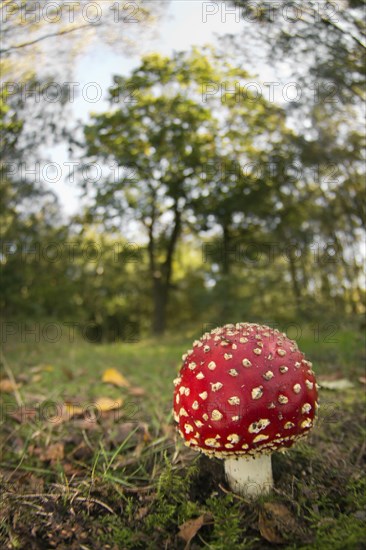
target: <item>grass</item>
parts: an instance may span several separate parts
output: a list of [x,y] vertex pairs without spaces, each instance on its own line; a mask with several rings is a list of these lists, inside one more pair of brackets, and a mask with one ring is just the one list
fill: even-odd
[[[12,392],[2,394],[1,422],[2,438],[0,475],[2,483],[0,541],[1,548],[150,549],[189,547],[178,533],[186,521],[193,520],[191,548],[228,549],[302,548],[307,549],[362,549],[366,544],[365,524],[366,514],[365,450],[363,363],[365,351],[361,336],[344,328],[329,336],[329,327],[317,332],[308,326],[298,339],[300,347],[313,362],[317,374],[328,377],[341,376],[350,380],[354,387],[339,391],[322,390],[319,420],[310,437],[285,454],[277,453],[273,458],[275,489],[272,495],[250,502],[230,492],[225,481],[222,462],[208,459],[189,450],[177,441],[171,415],[172,381],[180,365],[180,357],[196,336],[191,334],[179,339],[167,337],[159,341],[146,340],[131,344],[123,343],[95,345],[82,341],[34,342],[30,336],[26,342],[7,341],[4,351],[7,365],[21,385],[18,390],[24,417],[19,417],[19,407]],[[103,371],[115,367],[128,379],[132,388],[118,388],[101,382]],[[125,401],[120,409],[98,413],[91,405],[96,399],[107,397],[117,401],[122,395]],[[79,405],[84,412],[71,418],[62,416],[62,404],[66,401]]]

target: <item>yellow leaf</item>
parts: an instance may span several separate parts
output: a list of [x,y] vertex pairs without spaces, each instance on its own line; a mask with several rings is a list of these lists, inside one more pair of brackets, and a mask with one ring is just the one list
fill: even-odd
[[69,418],[70,420],[73,416],[77,415],[81,415],[84,411],[85,410],[81,407],[71,403],[66,402],[64,405],[66,410],[67,415]]
[[122,398],[116,399],[112,399],[108,397],[101,397],[96,399],[93,403],[94,405],[99,411],[104,412],[121,408],[123,404],[123,400]]
[[11,393],[20,387],[20,385],[19,384],[15,384],[9,379],[4,379],[0,380],[0,392],[9,393]]
[[48,364],[40,364],[30,369],[30,373],[31,372],[35,374],[42,372],[50,372],[54,371],[54,367],[52,365]]
[[54,367],[51,365],[45,365],[42,370],[46,372],[52,372],[54,371]]
[[110,383],[115,385],[119,387],[126,387],[126,388],[130,386],[129,382],[127,380],[120,372],[113,368],[104,371],[102,379],[103,382]]

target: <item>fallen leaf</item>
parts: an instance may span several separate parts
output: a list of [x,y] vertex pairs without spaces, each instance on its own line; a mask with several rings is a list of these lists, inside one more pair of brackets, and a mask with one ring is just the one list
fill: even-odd
[[74,416],[82,416],[85,412],[83,408],[76,404],[67,401],[56,408],[53,415],[46,418],[47,421],[54,426],[59,425],[72,420]]
[[51,365],[47,365],[43,366],[43,371],[46,372],[52,372],[54,371],[54,367]]
[[295,519],[289,509],[284,504],[273,502],[265,502],[259,513],[259,529],[263,538],[272,543],[283,543],[286,537],[288,538],[290,534],[293,534],[297,529],[297,525]]
[[38,456],[41,461],[49,461],[52,463],[54,463],[64,458],[64,445],[61,441],[57,443],[53,444],[43,451],[37,452]]
[[17,373],[17,378],[18,382],[27,383],[29,382],[29,375],[25,373],[19,373],[18,375]]
[[30,372],[34,373],[34,374],[42,372],[50,372],[54,371],[54,367],[52,365],[46,364],[40,364],[30,369]]
[[149,512],[149,508],[147,507],[140,507],[136,515],[136,519],[140,520],[144,518],[148,513]]
[[12,476],[10,487],[11,492],[15,493],[18,495],[33,493],[39,494],[44,492],[44,479],[36,477],[33,473],[27,472],[25,473],[20,473],[19,478],[18,475]]
[[20,385],[13,382],[9,379],[1,379],[0,382],[0,392],[8,393],[12,393],[13,392],[20,387]]
[[72,369],[67,367],[63,367],[62,370],[63,373],[68,380],[73,380],[75,378],[75,374],[72,370]]
[[102,381],[106,383],[110,383],[116,386],[120,387],[124,387],[128,388],[130,385],[126,378],[117,370],[113,368],[112,368],[105,370],[103,374]]
[[20,424],[21,424],[34,421],[38,413],[37,409],[30,407],[22,406],[17,409],[8,413],[11,418],[12,418]]
[[206,525],[212,522],[213,518],[211,514],[204,514],[195,519],[192,519],[187,521],[179,527],[179,531],[178,536],[184,540],[187,543],[184,550],[189,550],[191,541],[195,536],[202,526]]
[[83,470],[79,468],[76,467],[73,463],[67,462],[62,464],[63,468],[65,474],[71,476],[77,476],[83,474]]
[[73,421],[73,427],[78,429],[81,430],[100,430],[101,428],[96,419],[90,418],[84,418],[86,419],[82,419]]
[[129,390],[129,394],[136,397],[143,397],[146,393],[145,389],[141,387],[137,387],[130,387]]
[[108,397],[101,397],[96,399],[93,403],[94,406],[101,412],[106,412],[117,409],[121,408],[123,404],[124,400],[121,398],[117,399],[113,399]]
[[151,441],[151,436],[148,430],[148,424],[141,422],[124,422],[120,423],[114,424],[112,428],[108,432],[107,437],[107,441],[115,446],[117,446],[123,442],[133,431],[133,439],[136,445],[141,441],[145,447],[145,444]]
[[347,389],[353,388],[354,384],[350,381],[348,379],[328,380],[327,380],[323,378],[320,381],[320,385],[322,389],[326,389],[336,391],[341,391]]
[[69,418],[70,419],[74,417],[75,416],[79,416],[83,414],[84,410],[83,408],[75,404],[69,402],[65,402],[64,407],[65,405],[66,412]]
[[111,430],[108,438],[109,442],[111,442],[116,445],[118,445],[123,442],[130,433],[140,427],[138,423],[130,422],[124,422],[122,423],[114,424]]

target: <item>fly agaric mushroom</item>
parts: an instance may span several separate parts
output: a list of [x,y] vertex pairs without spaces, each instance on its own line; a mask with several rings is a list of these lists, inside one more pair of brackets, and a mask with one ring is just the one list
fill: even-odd
[[273,486],[271,453],[277,450],[285,450],[307,434],[313,425],[317,407],[317,386],[311,364],[299,350],[297,344],[278,330],[252,323],[238,323],[223,326],[203,335],[183,357],[183,365],[175,381],[174,402],[174,418],[178,425],[178,430],[186,445],[211,457],[215,456],[225,461],[225,471],[229,485],[233,491],[246,496],[268,493]]

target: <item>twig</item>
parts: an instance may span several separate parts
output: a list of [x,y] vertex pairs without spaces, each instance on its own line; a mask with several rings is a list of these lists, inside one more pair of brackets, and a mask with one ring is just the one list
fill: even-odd
[[24,501],[22,503],[23,506],[28,506],[37,510],[37,514],[42,516],[47,517],[52,516],[52,512],[47,512],[43,511],[41,507],[30,502]]
[[[58,494],[54,495],[55,494],[39,493],[30,493],[21,495],[8,492],[4,494],[12,498],[23,500],[26,502],[27,499],[33,499],[38,498],[46,500],[49,499],[56,500],[62,495]],[[102,501],[98,499],[91,497],[87,497],[75,496],[78,492],[76,490],[74,496],[73,494],[72,502],[76,501],[83,502],[89,502],[94,504],[98,504],[100,506],[104,508],[112,514],[116,516],[116,512],[108,505]]]
[[91,502],[99,505],[104,508],[111,513],[111,514],[116,515],[116,514],[112,508],[111,508],[105,503],[97,499],[88,497],[89,498],[83,497],[78,497],[74,500],[84,502]]
[[[8,48],[0,50],[0,54],[8,53],[13,50],[24,48],[28,46],[33,45],[49,38],[64,36],[65,35],[91,26],[91,24],[80,25],[80,26],[65,30],[47,34],[33,40],[19,44],[11,46]],[[97,23],[92,26],[99,26]]]
[[226,489],[223,485],[219,483],[218,485],[221,490],[226,494],[230,494],[231,495],[236,499],[242,502],[247,502],[247,498],[246,500],[245,497],[242,497],[236,494],[231,491]]

